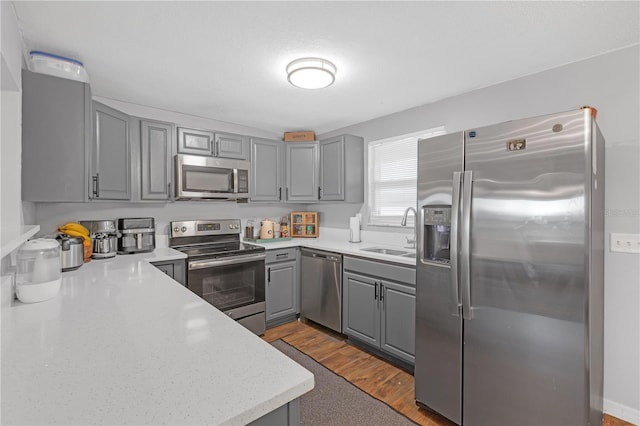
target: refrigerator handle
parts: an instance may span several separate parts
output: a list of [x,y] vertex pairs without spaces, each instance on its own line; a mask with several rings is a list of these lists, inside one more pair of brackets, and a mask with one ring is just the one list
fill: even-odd
[[470,234],[472,187],[473,171],[465,171],[463,178],[463,188],[461,212],[462,213],[460,235],[461,235],[460,244],[460,284],[462,300],[462,311],[463,319],[470,320],[473,318],[470,295]]
[[450,240],[450,268],[451,280],[449,292],[449,303],[451,315],[458,317],[460,316],[459,277],[458,270],[458,230],[459,220],[460,198],[460,188],[462,180],[462,172],[454,172],[453,175],[452,200],[451,215]]

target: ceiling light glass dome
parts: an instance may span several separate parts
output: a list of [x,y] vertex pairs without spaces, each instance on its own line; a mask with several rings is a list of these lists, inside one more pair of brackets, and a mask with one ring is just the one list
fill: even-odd
[[286,69],[288,76],[288,81],[293,85],[300,88],[309,89],[318,89],[330,86],[335,80],[336,66],[332,63],[326,60],[318,58],[300,58],[289,63]]

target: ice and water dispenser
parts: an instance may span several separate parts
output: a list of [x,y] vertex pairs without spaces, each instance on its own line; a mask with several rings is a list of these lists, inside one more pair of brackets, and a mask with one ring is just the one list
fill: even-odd
[[451,206],[425,206],[423,209],[423,236],[423,260],[444,263],[450,263],[450,252],[449,248],[451,223]]

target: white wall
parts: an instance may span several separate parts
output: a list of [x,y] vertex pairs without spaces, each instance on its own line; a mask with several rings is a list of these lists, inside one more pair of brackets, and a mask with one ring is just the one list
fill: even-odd
[[[586,104],[598,108],[597,120],[606,140],[606,215],[605,232],[640,233],[640,48],[636,46],[446,99],[320,135],[321,138],[346,133],[362,136],[369,141],[405,134],[443,125],[451,132],[527,117],[574,109]],[[607,247],[605,255],[605,410],[616,416],[640,424],[640,254],[610,253]],[[346,218],[342,220],[336,216],[335,206],[313,205],[318,210],[338,226],[346,227]],[[353,214],[357,207],[341,206],[343,212]]]
[[23,43],[18,30],[17,19],[11,2],[1,1],[0,6],[1,38],[1,58],[2,86],[0,106],[0,192],[0,220],[2,229],[12,228],[23,224],[21,200],[21,72]]

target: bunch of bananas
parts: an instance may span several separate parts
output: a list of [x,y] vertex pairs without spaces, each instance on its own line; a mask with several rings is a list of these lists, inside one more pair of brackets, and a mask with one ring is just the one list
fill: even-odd
[[76,222],[69,222],[59,227],[58,230],[63,233],[73,237],[79,237],[83,238],[83,244],[86,248],[91,246],[91,240],[88,229],[82,225]]

